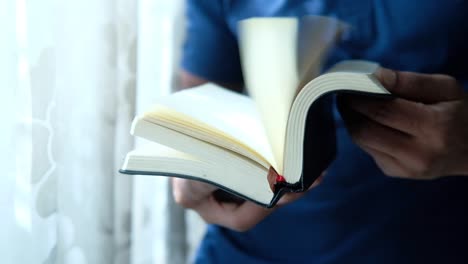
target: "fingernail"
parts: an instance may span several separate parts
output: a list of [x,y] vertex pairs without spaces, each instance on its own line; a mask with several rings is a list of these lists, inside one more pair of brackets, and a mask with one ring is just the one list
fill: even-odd
[[385,68],[379,68],[379,69],[376,73],[376,75],[379,80],[385,88],[390,89],[391,89],[396,85],[397,79],[397,73],[393,70],[392,70]]

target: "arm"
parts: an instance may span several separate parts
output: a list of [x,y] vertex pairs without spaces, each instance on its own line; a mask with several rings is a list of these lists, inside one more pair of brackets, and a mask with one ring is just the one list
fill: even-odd
[[357,96],[341,98],[339,106],[349,132],[356,144],[373,157],[378,166],[389,176],[418,179],[432,179],[452,175],[468,175],[468,97],[458,82],[450,76],[437,74],[423,74],[382,69],[378,74],[379,79],[385,87],[400,98],[388,100],[379,100]]

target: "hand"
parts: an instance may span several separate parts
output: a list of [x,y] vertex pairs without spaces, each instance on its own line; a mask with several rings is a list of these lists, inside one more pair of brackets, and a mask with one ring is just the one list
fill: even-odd
[[[235,203],[225,203],[217,201],[212,193],[219,188],[212,185],[200,182],[178,178],[172,178],[173,195],[176,202],[186,208],[194,209],[207,223],[220,225],[240,232],[250,229],[270,214],[279,207],[292,202],[302,197],[305,193],[288,193],[282,197],[275,208],[269,209],[264,208],[249,201],[245,201],[241,204]],[[312,188],[319,184],[322,177],[319,177],[310,188]]]
[[468,97],[454,78],[446,75],[433,75],[394,71],[382,68],[377,74],[380,81],[390,92],[398,97],[397,99],[381,99],[359,96],[340,98],[339,106],[347,127],[355,143],[372,156],[375,161],[385,174],[392,176],[419,179],[431,179],[451,175],[468,175]]

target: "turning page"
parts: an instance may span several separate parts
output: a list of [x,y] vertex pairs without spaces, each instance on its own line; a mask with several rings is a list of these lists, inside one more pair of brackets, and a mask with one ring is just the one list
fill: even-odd
[[255,18],[244,20],[239,23],[239,42],[242,65],[246,87],[258,107],[277,166],[273,166],[279,174],[284,175],[284,151],[287,125],[290,110],[297,93],[302,78],[309,78],[307,82],[318,74],[324,54],[333,43],[341,27],[338,21],[332,18],[320,17],[307,17],[300,20],[296,18]]

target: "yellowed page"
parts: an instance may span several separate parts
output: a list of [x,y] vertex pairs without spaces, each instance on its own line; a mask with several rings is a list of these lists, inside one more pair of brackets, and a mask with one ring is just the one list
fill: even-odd
[[294,18],[253,18],[239,22],[240,49],[244,78],[248,90],[258,107],[277,165],[276,169],[278,173],[283,174],[283,157],[286,127],[291,106],[294,99],[299,81],[299,75],[297,69],[297,42],[298,20]]
[[277,170],[281,175],[284,171],[284,152],[286,136],[286,130],[291,106],[300,88],[318,75],[328,51],[342,31],[345,29],[346,25],[333,18],[318,16],[310,16],[299,19],[295,18],[253,18],[239,22],[240,47],[242,66],[247,88],[254,100],[260,112],[275,159],[278,165]]
[[349,30],[349,26],[343,22],[331,17],[319,16],[308,16],[300,19],[299,27],[298,54],[298,66],[300,77],[300,83],[298,88],[301,88],[313,79],[319,75],[323,65],[322,64],[328,55],[329,48],[332,48],[337,39],[346,31]]
[[143,118],[148,121],[154,123],[159,124],[163,126],[230,150],[249,158],[267,168],[271,165],[275,167],[277,166],[273,157],[271,149],[261,121],[260,116],[251,98],[227,90],[213,84],[206,84],[199,87],[185,90],[161,99],[152,110],[146,113]]

